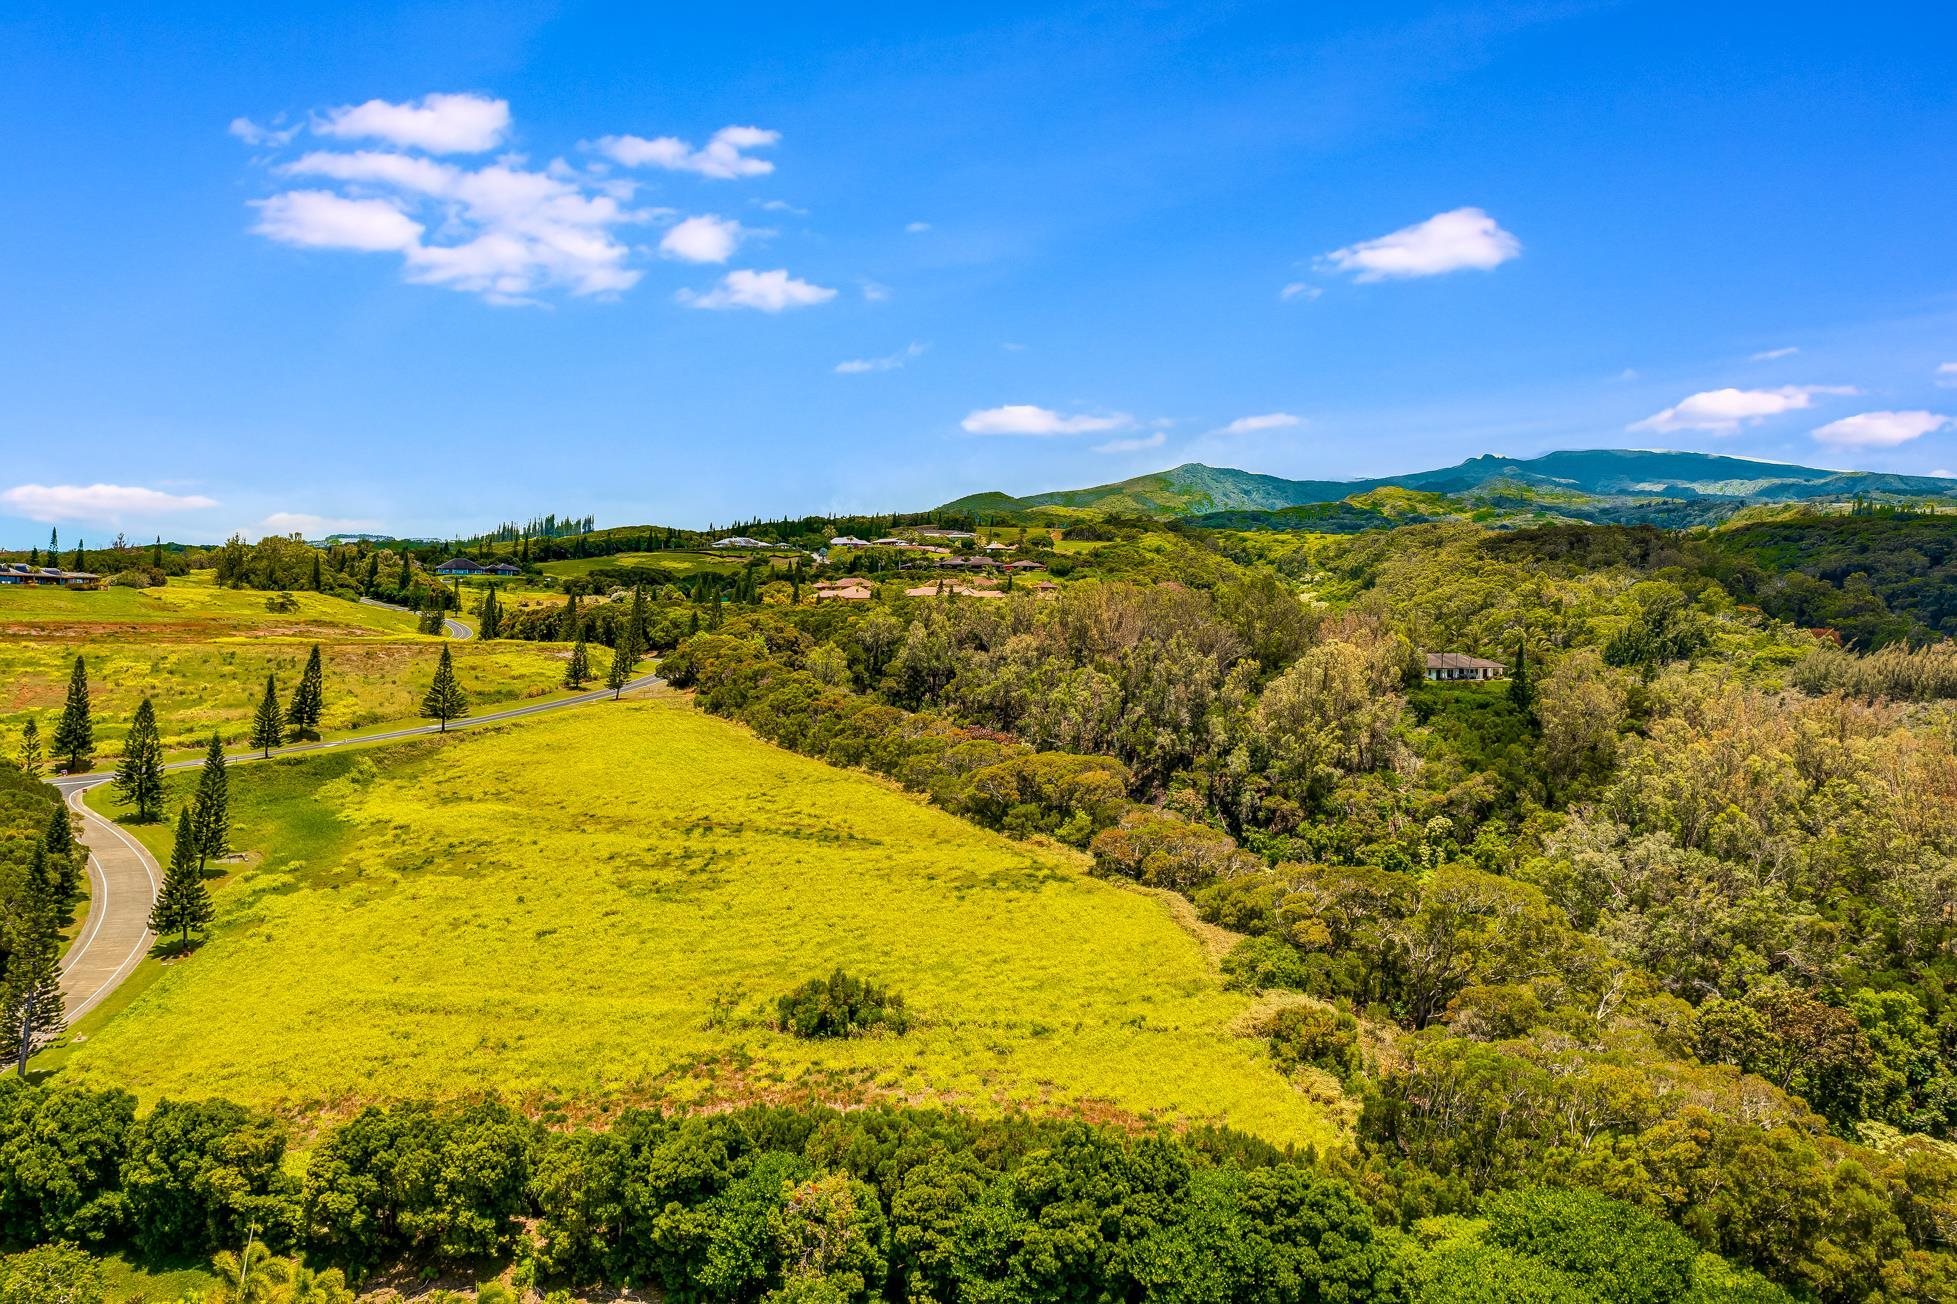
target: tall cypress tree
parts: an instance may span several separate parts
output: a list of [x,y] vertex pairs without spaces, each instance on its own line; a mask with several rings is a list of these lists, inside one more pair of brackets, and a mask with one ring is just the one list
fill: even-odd
[[200,867],[198,839],[188,807],[180,811],[171,858],[149,920],[149,928],[159,935],[181,933],[180,947],[188,948],[191,930],[202,930],[214,916],[214,908]]
[[57,906],[45,873],[38,879],[30,877],[14,913],[12,936],[5,983],[0,986],[0,1053],[14,1058],[19,1075],[24,1077],[27,1060],[38,1048],[59,1033],[65,1022],[59,979],[59,946]]
[[582,624],[578,610],[578,598],[576,592],[572,592],[567,595],[566,605],[559,619],[559,634],[561,638],[582,638],[583,634]]
[[496,586],[492,583],[487,587],[479,615],[478,637],[487,641],[499,637],[501,615],[498,603]]
[[152,567],[160,570],[163,565],[163,552],[160,538],[158,534],[152,547],[151,560]]
[[320,649],[316,643],[311,649],[307,663],[292,699],[286,718],[293,739],[317,739],[323,710],[323,676]]
[[125,741],[124,753],[113,780],[119,804],[133,806],[139,822],[152,822],[160,818],[163,796],[162,747],[152,701],[146,696],[140,703]]
[[53,738],[53,751],[58,757],[63,758],[70,773],[84,771],[92,764],[93,732],[90,710],[90,694],[84,659],[78,655],[74,663],[63,711]]
[[257,705],[248,741],[250,746],[261,748],[262,756],[269,758],[269,751],[282,742],[282,718],[277,696],[274,676],[268,673],[264,693]]
[[312,591],[318,592],[322,590],[322,579],[321,562],[319,554],[315,551],[311,559],[311,574],[310,578]]
[[20,746],[17,755],[17,764],[21,771],[30,777],[39,777],[44,761],[44,754],[37,722],[31,716],[23,726]]
[[450,649],[446,643],[442,648],[435,676],[422,702],[420,713],[423,717],[439,720],[442,733],[446,731],[446,725],[450,720],[466,717],[469,712],[467,697],[454,674]]
[[191,817],[200,871],[206,859],[220,859],[229,853],[228,837],[229,827],[228,782],[227,764],[221,736],[214,732],[204,759],[192,808]]
[[586,641],[582,630],[580,630],[570,656],[566,669],[564,681],[566,687],[573,689],[581,689],[590,675],[590,669]]
[[607,674],[606,685],[613,690],[615,701],[621,695],[623,686],[630,680],[633,669],[641,654],[638,642],[637,622],[628,618],[619,630],[613,651],[613,658]]
[[1509,697],[1514,706],[1526,715],[1532,712],[1534,701],[1534,688],[1529,676],[1529,671],[1526,659],[1526,646],[1523,640],[1518,639],[1516,650],[1516,664],[1508,686]]

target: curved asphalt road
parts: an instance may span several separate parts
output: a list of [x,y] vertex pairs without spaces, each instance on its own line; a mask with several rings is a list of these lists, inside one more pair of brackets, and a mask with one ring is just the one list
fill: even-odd
[[[89,789],[111,780],[107,772],[51,780],[82,820],[91,886],[88,914],[60,969],[66,1017],[71,1024],[99,1004],[136,968],[155,940],[147,924],[162,876],[162,868],[135,838],[85,805],[81,797]],[[613,696],[613,690],[606,688],[555,701],[519,706],[449,722],[448,732],[600,701]],[[429,724],[351,738],[300,744],[272,749],[271,758],[443,732],[439,724]],[[621,691],[631,691],[662,682],[650,673],[628,682]],[[261,752],[227,754],[227,764],[247,763],[265,759]],[[167,770],[196,769],[203,763],[201,758],[169,764]]]
[[[465,640],[473,637],[474,631],[465,623],[456,619],[444,617],[444,625],[449,636],[457,640]],[[373,606],[413,615],[420,615],[412,609],[399,605],[381,602],[370,598],[363,597],[358,600],[361,604]]]

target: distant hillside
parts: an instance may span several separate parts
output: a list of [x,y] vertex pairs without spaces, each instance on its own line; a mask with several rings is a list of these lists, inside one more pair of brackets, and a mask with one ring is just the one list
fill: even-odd
[[[1363,480],[1295,480],[1193,463],[1107,485],[1016,497],[996,492],[967,496],[941,510],[995,515],[1041,508],[1089,509],[1103,513],[1182,518],[1228,517],[1202,522],[1255,528],[1244,513],[1278,513],[1319,504],[1342,503],[1390,486],[1467,499],[1472,508],[1545,513],[1577,519],[1665,519],[1668,524],[1716,520],[1745,505],[1851,497],[1957,499],[1957,479],[1829,470],[1702,453],[1635,450],[1558,451],[1527,460],[1484,455],[1450,467]],[[1316,514],[1295,513],[1292,519],[1301,524]],[[1297,528],[1273,520],[1264,528]]]

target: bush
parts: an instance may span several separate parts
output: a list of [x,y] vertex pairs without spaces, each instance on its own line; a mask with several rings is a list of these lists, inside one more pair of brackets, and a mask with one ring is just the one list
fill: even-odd
[[1699,1247],[1677,1227],[1631,1205],[1591,1192],[1538,1186],[1494,1195],[1484,1205],[1490,1241],[1525,1254],[1579,1279],[1609,1304],[1658,1304],[1683,1297],[1691,1281]]
[[1259,1030],[1268,1038],[1272,1056],[1282,1071],[1291,1072],[1303,1066],[1315,1067],[1342,1077],[1348,1076],[1360,1067],[1357,1022],[1353,1015],[1323,1006],[1299,1004],[1279,1009],[1265,1019]]
[[110,576],[107,581],[110,586],[143,589],[163,587],[167,584],[167,577],[161,569],[147,566],[138,566],[119,571]]
[[1179,817],[1143,808],[1129,811],[1116,826],[1098,833],[1091,845],[1096,875],[1127,877],[1148,886],[1190,892],[1220,878],[1232,878],[1263,867],[1259,858],[1241,850],[1227,833]]
[[289,592],[281,591],[268,596],[265,602],[265,608],[268,612],[282,614],[296,613],[301,609],[297,599]]
[[107,1293],[102,1267],[97,1260],[71,1243],[60,1241],[0,1259],[0,1304],[101,1304]]
[[1275,988],[1302,991],[1310,990],[1312,973],[1306,957],[1295,947],[1282,939],[1266,935],[1247,937],[1222,958],[1221,967],[1228,986],[1234,989],[1252,992]]
[[862,1035],[882,1028],[898,1035],[908,1030],[911,1020],[901,995],[889,992],[837,969],[827,980],[813,979],[777,1000],[778,1024],[781,1030],[803,1038],[840,1038]]

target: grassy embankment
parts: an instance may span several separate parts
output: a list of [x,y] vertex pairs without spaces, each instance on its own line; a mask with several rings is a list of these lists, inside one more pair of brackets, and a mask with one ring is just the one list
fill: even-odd
[[[320,643],[327,688],[323,734],[335,736],[413,717],[433,669],[440,637],[418,635],[412,615],[314,593],[295,593],[297,612],[270,613],[264,593],[218,588],[200,573],[155,590],[113,588],[101,591],[0,590],[0,745],[8,749],[27,718],[37,719],[45,743],[60,713],[74,656],[85,655],[89,671],[98,757],[113,758],[140,697],[153,697],[167,748],[194,747],[217,728],[234,740],[244,737],[267,673],[275,674],[283,696],[296,684],[311,645]],[[457,674],[478,710],[552,694],[562,680],[563,648],[554,644],[452,642]],[[593,659],[602,675],[606,651],[595,647]]]
[[[301,1114],[344,1111],[362,1100],[494,1089],[549,1117],[599,1112],[627,1102],[885,1098],[1062,1107],[1118,1117],[1225,1121],[1280,1141],[1330,1143],[1341,1127],[1319,1098],[1279,1076],[1258,1039],[1237,1035],[1252,1002],[1222,989],[1209,955],[1156,898],[1088,878],[1077,854],[1005,840],[922,805],[876,780],[791,755],[668,698],[590,708],[473,735],[236,769],[236,844],[255,853],[219,890],[216,933],[58,1058],[64,1078],[129,1087],[141,1096],[220,1095]],[[805,1043],[768,1026],[776,996],[839,965],[903,993],[922,1022],[905,1037]]]

